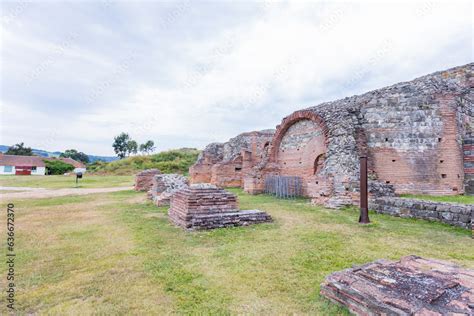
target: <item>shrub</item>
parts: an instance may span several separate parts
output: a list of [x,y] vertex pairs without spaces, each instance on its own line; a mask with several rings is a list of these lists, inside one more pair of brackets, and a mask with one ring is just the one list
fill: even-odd
[[173,173],[188,174],[188,169],[196,161],[200,151],[195,149],[186,148],[182,149],[171,150],[152,155],[138,156],[134,156],[107,163],[103,162],[91,164],[88,167],[89,172],[93,172],[99,174],[106,174],[125,175],[134,174],[141,170],[156,168],[165,173]]
[[52,175],[61,175],[70,171],[74,170],[74,166],[72,165],[59,160],[44,160],[46,166],[47,174]]

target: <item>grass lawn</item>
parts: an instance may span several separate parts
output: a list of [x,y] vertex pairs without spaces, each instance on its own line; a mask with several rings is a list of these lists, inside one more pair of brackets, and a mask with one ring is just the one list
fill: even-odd
[[[201,232],[186,232],[169,224],[165,208],[158,208],[145,200],[145,194],[129,191],[90,195],[86,198],[77,196],[15,202],[17,294],[16,306],[19,313],[64,314],[162,314],[167,313],[190,314],[292,314],[349,315],[346,309],[331,304],[319,295],[319,285],[329,273],[380,258],[395,259],[411,254],[449,260],[474,269],[474,249],[470,231],[420,220],[398,218],[379,214],[371,214],[372,225],[364,226],[357,225],[358,213],[355,209],[331,210],[310,206],[306,200],[279,200],[269,196],[249,196],[238,190],[231,190],[239,195],[241,209],[263,209],[274,217],[274,223]],[[6,272],[6,264],[0,264],[2,279]],[[5,308],[4,294],[0,298],[1,308]],[[0,225],[5,228],[5,216],[1,216]],[[0,246],[5,250],[5,238],[1,238]],[[2,209],[6,209],[6,201],[2,201]]]
[[[23,187],[46,188],[50,189],[69,188],[76,188],[75,176],[54,175],[48,176],[20,176],[4,175],[0,177],[0,186],[15,187]],[[109,187],[132,186],[134,177],[132,176],[101,176],[85,174],[82,179],[79,179],[79,188],[102,188]]]
[[474,204],[474,196],[461,195],[451,196],[442,196],[420,195],[415,195],[403,194],[405,195],[401,195],[401,197],[406,198],[410,198],[417,199],[434,201],[441,202],[448,202],[466,204]]

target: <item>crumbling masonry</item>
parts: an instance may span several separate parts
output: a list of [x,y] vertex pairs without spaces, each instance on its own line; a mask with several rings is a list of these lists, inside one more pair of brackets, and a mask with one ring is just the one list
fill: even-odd
[[409,82],[404,82],[363,94],[325,103],[295,112],[284,118],[274,131],[253,132],[240,135],[224,144],[210,144],[190,170],[191,182],[210,182],[222,187],[239,186],[249,193],[261,193],[264,189],[265,177],[269,175],[297,176],[303,178],[303,193],[315,203],[333,207],[356,203],[359,196],[359,156],[367,155],[369,159],[370,187],[372,196],[382,196],[400,193],[450,195],[474,193],[474,63],[424,76]]

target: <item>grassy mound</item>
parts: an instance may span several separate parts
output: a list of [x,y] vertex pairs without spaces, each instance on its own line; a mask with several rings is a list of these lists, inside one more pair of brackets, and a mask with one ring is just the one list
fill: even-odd
[[87,169],[91,173],[103,175],[129,175],[134,174],[138,171],[147,169],[156,168],[165,173],[177,173],[187,175],[190,166],[195,163],[200,151],[196,149],[184,148],[186,149],[181,149],[171,150],[152,155],[127,157],[127,158],[107,163],[99,161],[89,165]]

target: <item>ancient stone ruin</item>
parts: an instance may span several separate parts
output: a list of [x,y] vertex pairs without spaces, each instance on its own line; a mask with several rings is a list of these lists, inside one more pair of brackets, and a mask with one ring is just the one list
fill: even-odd
[[[302,194],[311,198],[313,203],[333,207],[357,203],[359,196],[359,156],[368,155],[371,197],[385,196],[386,192],[441,195],[473,194],[474,190],[474,63],[466,65],[420,77],[412,81],[399,83],[388,87],[297,111],[284,118],[274,133],[254,134],[253,142],[228,141],[230,143],[209,145],[197,162],[190,170],[191,182],[210,182],[223,187],[240,186],[247,192],[254,194],[264,192],[266,176],[294,176],[302,178]],[[227,146],[234,149],[226,151]]]
[[158,174],[153,177],[152,182],[152,187],[148,192],[148,196],[157,206],[161,206],[170,205],[171,196],[176,192],[188,186],[188,179],[182,175],[176,174]]
[[152,185],[153,177],[158,174],[161,174],[160,170],[156,169],[148,169],[143,171],[136,174],[135,178],[135,182],[134,189],[137,191],[149,191]]
[[191,179],[191,183],[209,183],[224,187],[241,187],[243,184],[243,180],[246,175],[252,168],[260,163],[266,158],[270,142],[274,134],[274,130],[264,130],[240,134],[225,143],[213,143],[208,145],[199,156],[197,162],[190,168],[189,172]]
[[192,185],[177,192],[171,197],[171,206],[168,212],[170,220],[175,224],[189,230],[199,230],[238,226],[246,226],[252,224],[267,222],[272,220],[268,214],[262,211],[256,210],[239,210],[238,207],[237,197],[231,193],[211,184],[192,184]]
[[381,197],[371,201],[369,208],[374,210],[378,213],[386,214],[398,217],[424,219],[432,221],[439,221],[451,225],[469,229],[474,219],[474,205],[463,204],[442,202],[429,201],[414,199],[391,197]]
[[357,315],[474,315],[474,271],[462,268],[452,263],[412,256],[407,256],[396,262],[381,260],[331,274],[326,279],[321,285],[321,294],[333,301],[346,306],[349,310]]

